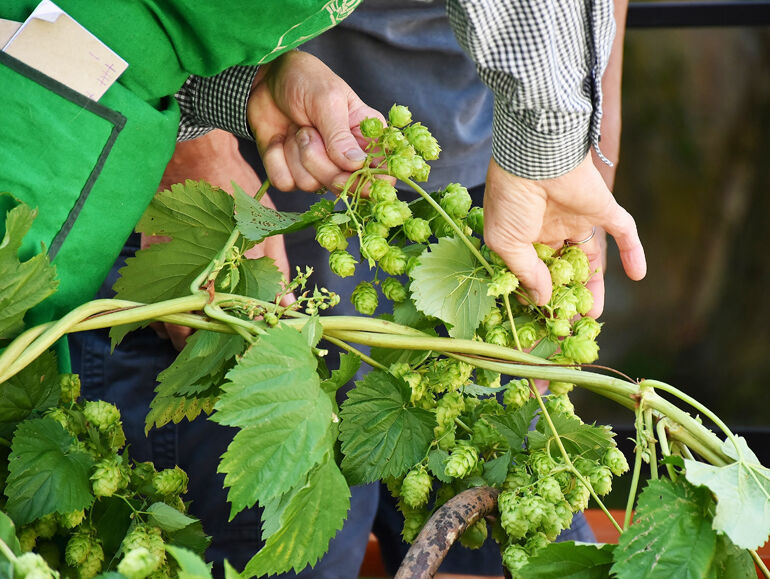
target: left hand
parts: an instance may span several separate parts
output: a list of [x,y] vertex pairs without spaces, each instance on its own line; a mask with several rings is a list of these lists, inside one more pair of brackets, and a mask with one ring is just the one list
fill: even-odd
[[[523,288],[529,291],[533,302],[539,305],[547,303],[551,296],[551,279],[547,267],[538,258],[531,243],[540,242],[559,249],[567,239],[578,241],[587,238],[595,226],[604,230],[616,239],[625,271],[630,279],[641,280],[646,272],[646,261],[633,218],[617,203],[588,155],[578,166],[568,173],[556,178],[538,181],[521,178],[505,171],[493,159],[489,165],[484,202],[485,216],[484,236],[489,247],[499,254],[520,281]],[[604,291],[603,287],[601,231],[581,247],[587,254],[592,268],[599,270],[589,285],[594,295],[594,307],[591,313],[598,315],[603,307]]]
[[256,80],[248,103],[247,116],[255,137],[263,163],[273,186],[282,191],[296,190],[315,191],[323,186],[335,190],[341,189],[352,172],[361,168],[366,157],[363,147],[365,142],[358,128],[359,122],[368,117],[384,118],[380,113],[364,104],[348,85],[317,58],[307,53],[292,51],[264,66]]

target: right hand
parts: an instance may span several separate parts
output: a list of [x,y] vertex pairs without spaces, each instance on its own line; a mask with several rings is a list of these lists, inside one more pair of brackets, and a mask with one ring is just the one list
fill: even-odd
[[535,304],[544,306],[550,299],[552,291],[550,274],[546,266],[537,256],[532,244],[537,241],[559,249],[567,239],[579,240],[587,238],[593,227],[597,226],[597,235],[580,247],[587,253],[592,269],[599,270],[592,280],[595,305],[592,313],[601,313],[603,294],[603,278],[601,237],[599,229],[603,229],[615,238],[626,274],[633,280],[641,280],[647,271],[644,251],[633,218],[618,204],[588,155],[576,168],[566,174],[555,178],[537,181],[522,178],[507,172],[492,159],[489,167],[484,201],[485,221],[484,235],[486,243],[505,261]]

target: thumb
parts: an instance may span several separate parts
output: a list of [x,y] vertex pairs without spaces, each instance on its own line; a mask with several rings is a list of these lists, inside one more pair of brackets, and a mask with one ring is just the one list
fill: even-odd
[[338,98],[333,98],[331,102],[314,116],[312,123],[321,135],[328,155],[332,162],[344,171],[351,172],[361,168],[367,155],[358,143],[350,125],[350,116],[349,112],[351,103],[346,99],[341,104]]

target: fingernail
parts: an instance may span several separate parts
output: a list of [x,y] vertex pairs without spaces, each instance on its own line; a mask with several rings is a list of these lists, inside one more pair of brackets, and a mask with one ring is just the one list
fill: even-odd
[[540,293],[535,290],[530,290],[529,293],[530,300],[535,304],[540,304]]
[[344,156],[351,161],[358,162],[362,161],[366,158],[366,154],[360,149],[350,149],[344,153]]
[[300,129],[296,134],[296,140],[299,147],[304,147],[308,145],[310,141],[310,137],[305,130]]

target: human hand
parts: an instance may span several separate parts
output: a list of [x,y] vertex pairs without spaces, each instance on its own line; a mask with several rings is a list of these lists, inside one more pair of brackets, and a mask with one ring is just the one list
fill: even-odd
[[[161,190],[188,179],[203,180],[232,194],[233,190],[232,183],[236,183],[246,192],[253,195],[259,189],[261,182],[256,174],[240,155],[236,138],[225,131],[216,130],[196,139],[178,143],[173,156],[166,168],[160,186]],[[251,260],[266,256],[271,258],[287,280],[290,276],[290,267],[282,235],[270,237],[247,251],[244,255]],[[192,331],[189,327],[165,323],[156,323],[151,325],[161,337],[169,339],[177,350],[181,350]],[[168,241],[164,237],[142,235],[141,245],[143,249],[154,243]],[[275,209],[272,201],[266,193],[259,201],[266,206]],[[291,294],[284,298],[283,305],[287,305],[295,299]]]
[[[579,165],[567,174],[551,179],[535,181],[522,178],[507,172],[493,160],[489,164],[484,202],[485,214],[484,238],[489,247],[498,253],[516,275],[534,303],[542,305],[548,302],[551,296],[551,277],[546,266],[537,256],[531,243],[540,242],[559,249],[566,240],[582,240],[590,235],[595,225],[615,237],[626,274],[633,280],[641,280],[647,271],[644,252],[632,217],[617,203],[588,155]],[[603,287],[601,235],[580,246],[588,256],[592,269],[599,270],[588,285],[595,297],[591,315],[599,315],[603,308],[604,291]]]
[[368,117],[384,118],[380,113],[364,104],[346,83],[318,59],[307,53],[292,51],[265,66],[256,80],[248,105],[247,114],[265,168],[273,186],[282,191],[298,189],[314,191],[324,186],[334,190],[341,189],[352,172],[362,167],[366,154],[362,148],[365,142],[358,128],[359,122]]

